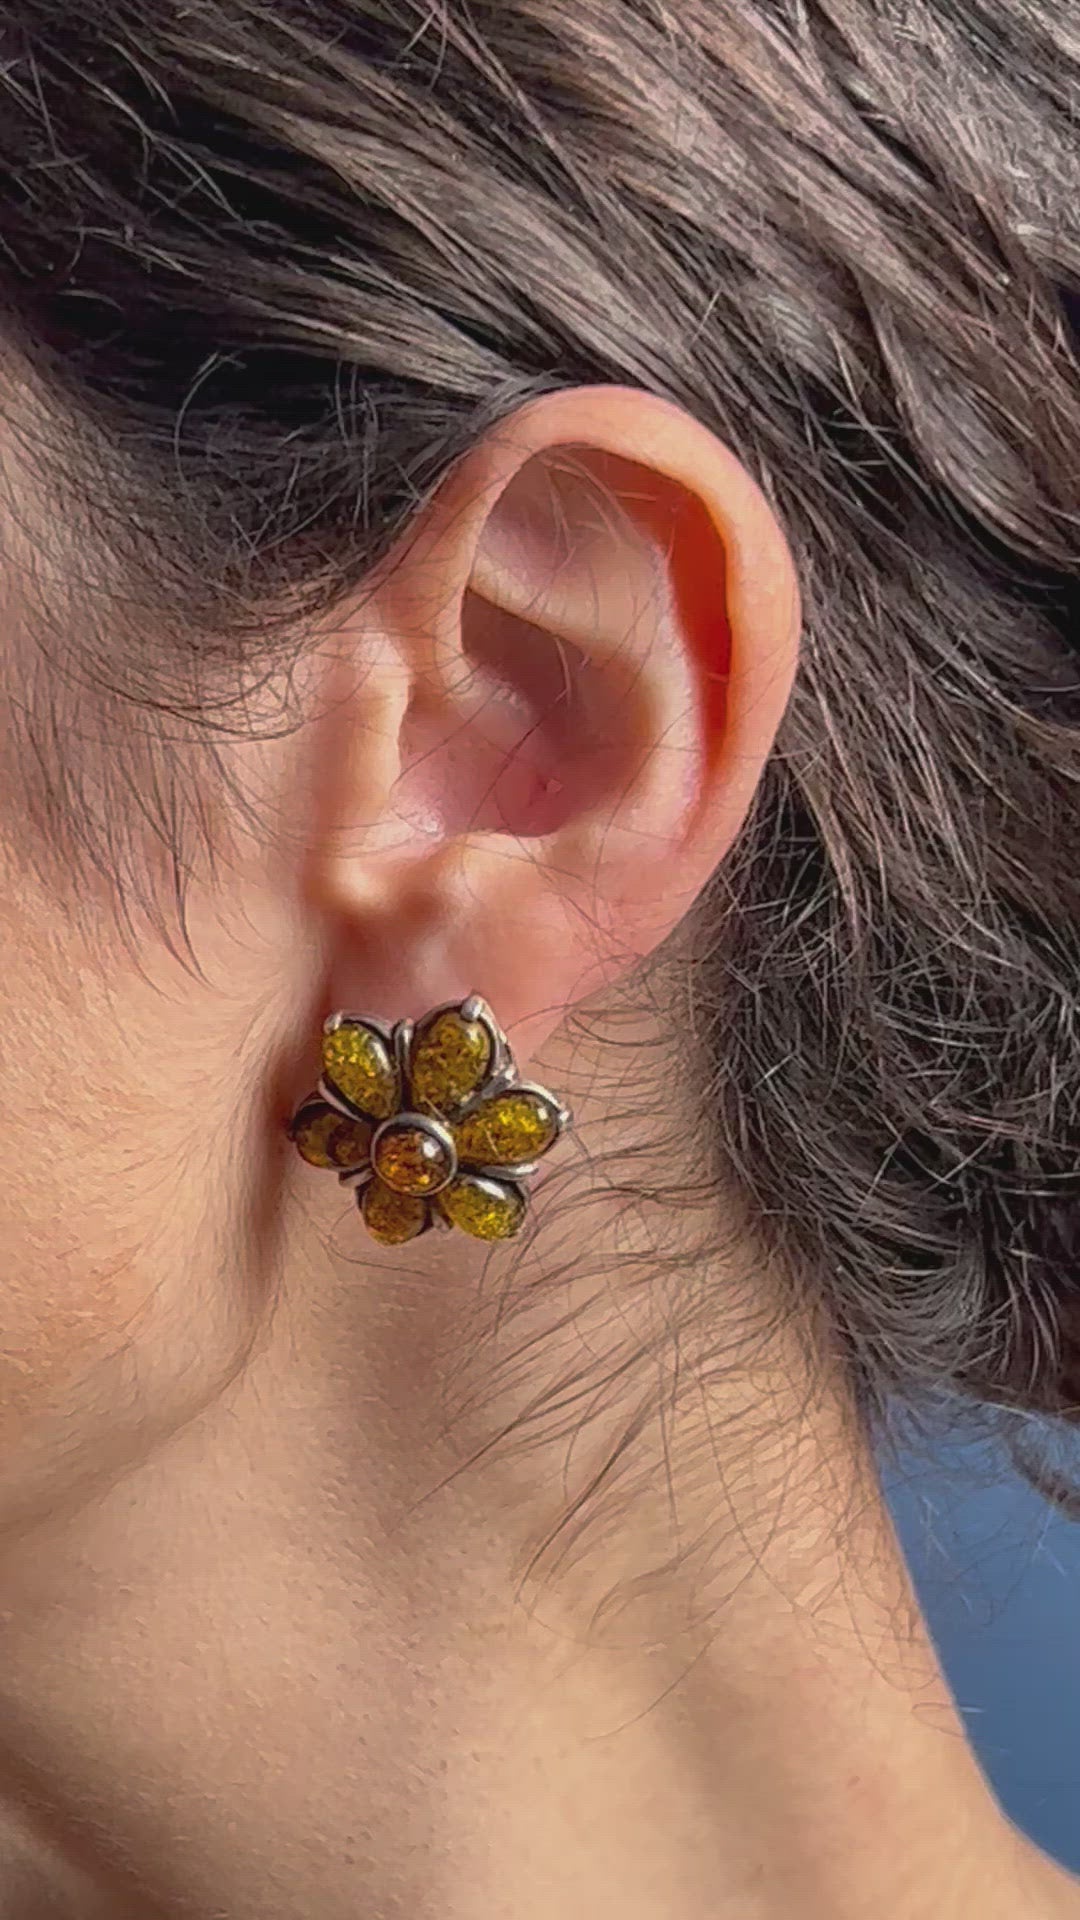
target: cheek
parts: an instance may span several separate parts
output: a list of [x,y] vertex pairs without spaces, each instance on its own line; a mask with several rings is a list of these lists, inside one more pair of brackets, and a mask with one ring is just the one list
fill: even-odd
[[[19,1509],[138,1456],[214,1395],[235,1367],[259,1303],[249,1294],[250,1313],[238,1312],[226,1182],[208,1143],[208,1133],[228,1134],[227,1104],[236,1100],[200,1062],[217,1059],[205,991],[188,975],[153,983],[142,966],[122,955],[108,966],[56,920],[50,902],[0,889],[0,1355],[0,1527]],[[207,1107],[212,1092],[223,1111]]]
[[[19,1423],[61,1393],[65,1395],[117,1346],[138,1307],[138,1242],[118,1221],[93,1223],[99,1210],[91,1159],[69,1156],[60,1133],[61,1159],[46,1165],[32,1159],[33,1144],[8,1117],[0,1135],[0,1448],[11,1445]],[[58,1138],[55,1125],[49,1128],[50,1139]]]
[[130,1277],[137,1250],[133,1148],[148,1119],[126,1082],[133,1069],[104,981],[67,927],[53,925],[43,902],[26,889],[14,903],[8,894],[0,911],[0,1075],[4,1104],[0,1122],[0,1364],[6,1369],[5,1387],[19,1400],[18,1378],[61,1375],[121,1327],[131,1306]]

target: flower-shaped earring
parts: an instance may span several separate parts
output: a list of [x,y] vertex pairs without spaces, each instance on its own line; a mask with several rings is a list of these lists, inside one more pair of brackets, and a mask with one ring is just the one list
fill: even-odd
[[388,1246],[410,1241],[433,1225],[455,1226],[483,1241],[511,1238],[523,1224],[527,1203],[524,1182],[571,1121],[571,1114],[545,1088],[520,1080],[507,1040],[484,1001],[476,995],[431,1011],[418,1023],[403,1019],[391,1027],[368,1017],[338,1012],[327,1018],[322,1038],[323,1074],[318,1089],[300,1104],[289,1129],[300,1154],[312,1165],[337,1170],[342,1182],[356,1186],[360,1210],[371,1237]]

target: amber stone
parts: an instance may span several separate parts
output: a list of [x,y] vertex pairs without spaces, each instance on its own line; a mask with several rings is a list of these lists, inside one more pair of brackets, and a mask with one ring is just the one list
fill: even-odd
[[511,1089],[484,1102],[460,1121],[454,1130],[459,1160],[477,1165],[501,1166],[529,1162],[549,1148],[558,1133],[557,1109],[554,1102],[540,1093],[524,1089]]
[[414,1042],[409,1072],[412,1095],[419,1103],[444,1111],[454,1106],[478,1088],[490,1070],[493,1050],[491,1033],[480,1021],[464,1019],[457,1010],[447,1010],[420,1031]]
[[347,1118],[320,1099],[304,1103],[296,1114],[291,1130],[297,1149],[306,1161],[315,1166],[325,1168],[347,1169],[359,1167],[367,1160],[373,1128],[368,1121]]
[[453,1225],[476,1238],[491,1241],[508,1239],[517,1233],[525,1217],[526,1205],[524,1195],[514,1185],[470,1174],[458,1176],[439,1196],[436,1204]]
[[394,1112],[399,1100],[399,1078],[386,1041],[373,1029],[359,1022],[345,1022],[323,1037],[323,1068],[326,1079],[334,1090],[365,1114],[377,1120],[385,1119]]
[[373,1163],[380,1178],[392,1189],[403,1194],[423,1195],[433,1193],[445,1185],[456,1169],[453,1148],[432,1130],[413,1124],[405,1117],[399,1122],[393,1122],[380,1130],[374,1146]]
[[360,1196],[360,1209],[367,1229],[375,1240],[386,1245],[400,1245],[416,1237],[428,1225],[429,1213],[428,1202],[422,1197],[395,1192],[376,1177],[363,1189]]

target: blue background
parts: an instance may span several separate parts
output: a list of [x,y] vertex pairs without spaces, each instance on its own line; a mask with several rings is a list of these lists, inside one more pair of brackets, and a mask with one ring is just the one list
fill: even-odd
[[1062,1518],[1012,1474],[1003,1454],[992,1446],[955,1443],[945,1434],[932,1462],[921,1457],[884,1470],[891,1508],[943,1665],[984,1767],[1005,1809],[1043,1848],[1080,1873],[1080,1523]]

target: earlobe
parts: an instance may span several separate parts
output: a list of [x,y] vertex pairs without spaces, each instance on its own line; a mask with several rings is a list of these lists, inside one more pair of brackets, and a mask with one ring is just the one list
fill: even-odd
[[[458,467],[366,604],[368,637],[377,628],[393,699],[375,675],[356,674],[357,698],[334,718],[353,734],[334,801],[340,828],[323,842],[320,895],[335,928],[337,1004],[362,1004],[393,1018],[479,989],[533,1042],[576,1000],[652,949],[684,914],[737,833],[773,739],[793,676],[798,614],[794,572],[780,527],[748,474],[709,432],[672,404],[628,388],[595,388],[544,396],[501,425]],[[355,742],[372,739],[371,709],[381,699],[382,782],[373,808],[370,770]]]

